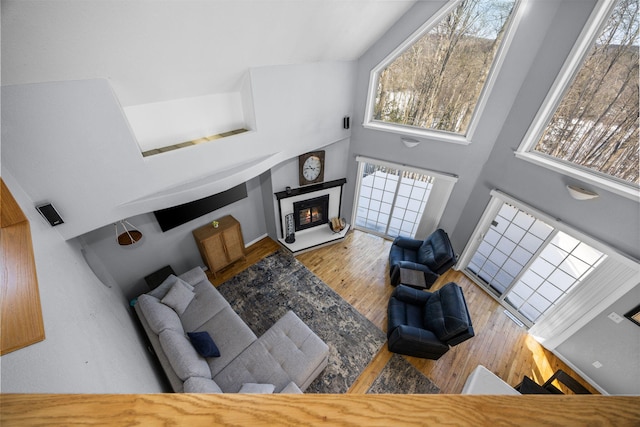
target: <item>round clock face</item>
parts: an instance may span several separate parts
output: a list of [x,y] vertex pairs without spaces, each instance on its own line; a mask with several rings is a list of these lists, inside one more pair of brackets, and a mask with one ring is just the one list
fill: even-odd
[[317,179],[320,174],[322,165],[319,157],[315,156],[310,156],[304,161],[302,171],[303,175],[306,180],[311,181]]

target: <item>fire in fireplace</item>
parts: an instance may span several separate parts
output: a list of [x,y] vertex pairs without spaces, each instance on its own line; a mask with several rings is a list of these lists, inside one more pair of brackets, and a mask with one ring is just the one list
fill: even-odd
[[328,213],[329,195],[322,196],[293,203],[295,227],[296,232],[302,230],[328,223]]

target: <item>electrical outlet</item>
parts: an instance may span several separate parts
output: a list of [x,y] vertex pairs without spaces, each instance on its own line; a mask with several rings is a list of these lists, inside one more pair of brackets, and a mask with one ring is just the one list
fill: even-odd
[[612,320],[613,322],[618,323],[622,322],[623,318],[618,314],[614,312],[613,312],[608,315],[608,318]]
[[591,364],[596,368],[600,368],[604,365],[602,363],[598,361],[595,361]]

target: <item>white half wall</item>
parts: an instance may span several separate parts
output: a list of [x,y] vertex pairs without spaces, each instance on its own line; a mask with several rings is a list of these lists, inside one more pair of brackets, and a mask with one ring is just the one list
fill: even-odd
[[78,242],[64,240],[32,207],[32,202],[13,177],[4,169],[2,177],[28,219],[30,224],[46,339],[40,342],[4,355],[0,358],[1,374],[1,389],[3,393],[155,393],[163,391],[163,383],[154,368],[154,363],[145,347],[133,312],[118,286],[106,287],[94,274],[84,260]]

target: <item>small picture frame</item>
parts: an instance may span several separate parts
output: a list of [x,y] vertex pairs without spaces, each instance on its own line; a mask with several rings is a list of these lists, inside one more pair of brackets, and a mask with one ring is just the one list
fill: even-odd
[[623,315],[637,325],[640,326],[640,304],[633,309],[626,313]]

